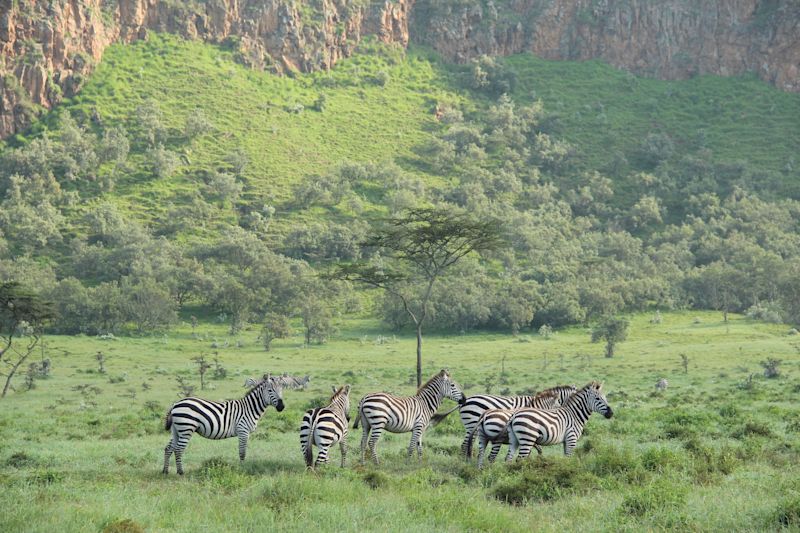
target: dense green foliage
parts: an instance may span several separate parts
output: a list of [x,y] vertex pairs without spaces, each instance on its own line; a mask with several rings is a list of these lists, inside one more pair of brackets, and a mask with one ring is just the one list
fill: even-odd
[[464,260],[436,285],[426,311],[430,325],[449,332],[491,327],[512,331],[590,321],[622,311],[693,307],[747,312],[755,318],[800,321],[800,255],[797,144],[800,139],[800,96],[782,93],[754,79],[705,77],[671,82],[637,78],[599,63],[547,62],[525,54],[504,60],[483,57],[466,66],[447,65],[423,49],[400,50],[367,43],[332,71],[283,77],[250,70],[236,63],[234,50],[154,34],[147,42],[112,46],[82,92],[0,150],[0,280],[12,279],[36,288],[59,306],[58,331],[98,333],[168,329],[182,312],[224,316],[233,334],[249,323],[263,323],[266,312],[303,319],[307,341],[323,342],[336,331],[331,319],[342,313],[378,313],[396,329],[410,322],[396,297],[369,298],[347,285],[315,281],[315,272],[332,261],[379,260],[372,249],[360,246],[375,218],[422,206],[458,205],[483,220],[500,219],[508,247]]
[[[361,431],[350,431],[347,468],[339,469],[339,449],[332,451],[332,465],[317,474],[306,471],[298,440],[303,410],[327,401],[332,385],[353,384],[351,416],[359,397],[374,390],[413,393],[413,334],[394,338],[377,322],[349,321],[341,335],[324,346],[306,346],[301,327],[288,339],[275,339],[270,353],[265,353],[256,326],[229,338],[226,324],[180,324],[167,336],[112,338],[47,336],[44,356],[52,360],[52,372],[27,392],[21,385],[3,401],[0,413],[0,531],[139,531],[256,530],[307,531],[311,527],[341,531],[547,531],[580,530],[605,531],[680,530],[692,531],[772,531],[800,526],[800,413],[795,399],[799,384],[798,337],[786,334],[788,327],[759,323],[733,313],[727,325],[717,312],[663,313],[661,323],[651,323],[649,314],[630,316],[630,335],[612,360],[603,357],[603,346],[591,343],[585,327],[566,328],[548,338],[486,333],[427,337],[426,377],[446,365],[468,395],[484,392],[523,393],[558,384],[603,380],[614,418],[591,417],[574,457],[565,458],[560,446],[545,447],[543,460],[488,466],[482,471],[458,458],[462,429],[456,413],[425,434],[423,462],[404,462],[409,435],[383,435],[380,467],[356,465]],[[308,390],[284,392],[286,408],[281,414],[269,407],[251,440],[245,465],[239,466],[236,439],[212,442],[195,435],[184,457],[186,476],[160,474],[168,434],[164,430],[164,413],[188,384],[201,396],[218,400],[242,396],[244,380],[267,371],[312,375]],[[766,354],[782,359],[782,377],[766,379],[759,364]],[[201,391],[197,355],[215,353],[216,365],[205,374],[206,390]],[[669,379],[669,389],[658,393],[653,387],[661,377]],[[690,361],[685,374],[678,353],[685,353]],[[104,372],[99,372],[97,352],[104,354]]]

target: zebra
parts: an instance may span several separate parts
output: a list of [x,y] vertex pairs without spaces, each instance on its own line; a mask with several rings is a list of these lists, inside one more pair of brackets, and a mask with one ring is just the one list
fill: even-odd
[[310,380],[310,376],[307,375],[302,378],[291,376],[286,373],[285,372],[282,376],[274,378],[277,382],[278,380],[284,388],[295,389],[301,388],[304,390],[306,389]]
[[312,468],[313,453],[312,447],[315,443],[320,449],[314,466],[327,463],[329,448],[338,441],[341,452],[341,467],[345,467],[346,457],[346,440],[348,429],[350,402],[349,395],[351,388],[349,384],[337,389],[333,387],[333,393],[328,406],[307,410],[304,415],[300,430],[300,436],[301,450],[305,458],[307,467]]
[[[489,462],[494,462],[503,444],[509,444],[507,426],[510,416],[518,409],[491,409],[484,411],[475,423],[473,428],[467,438],[465,453],[465,457],[469,460],[472,454],[473,441],[477,438],[479,447],[478,458],[478,468],[482,468],[483,456],[487,442],[492,442],[492,450],[489,457]],[[540,393],[530,399],[527,406],[542,409],[552,409],[562,405],[560,400],[561,396],[553,388]],[[560,392],[564,392],[569,387],[563,386]]]
[[598,412],[610,419],[614,414],[602,391],[602,383],[592,381],[569,398],[563,406],[552,410],[525,408],[517,410],[508,421],[509,450],[505,461],[510,461],[519,449],[519,458],[526,458],[530,453],[532,448],[536,448],[538,454],[542,453],[541,446],[563,443],[564,455],[571,456],[586,423],[592,412]]
[[[515,409],[525,407],[534,407],[549,408],[564,404],[569,397],[576,392],[577,388],[573,385],[560,385],[545,390],[534,396],[511,396],[475,395],[468,398],[464,404],[442,414],[437,414],[432,418],[435,425],[456,409],[460,410],[460,417],[465,429],[465,434],[461,447],[462,453],[468,459],[467,451],[468,441],[481,416],[486,410],[495,409]],[[551,391],[556,395],[557,404],[538,404],[536,398]]]
[[183,398],[174,404],[167,413],[165,421],[165,430],[171,430],[171,439],[165,448],[163,474],[168,474],[170,456],[174,452],[178,475],[183,475],[182,456],[192,435],[196,432],[209,439],[222,439],[237,436],[239,440],[239,453],[240,461],[244,461],[249,435],[254,430],[267,405],[273,405],[280,413],[284,408],[281,385],[268,374],[258,381],[248,379],[246,386],[253,386],[242,399],[216,402],[194,397]]
[[666,390],[668,388],[669,384],[667,379],[666,378],[662,378],[656,383],[655,387],[657,391],[662,392]]
[[422,454],[422,434],[429,424],[433,415],[445,397],[460,403],[465,401],[464,394],[445,368],[420,387],[414,396],[401,397],[386,393],[374,393],[364,396],[359,403],[357,417],[353,427],[357,429],[360,421],[364,423],[360,451],[361,462],[364,462],[366,449],[369,443],[372,460],[378,465],[377,443],[384,429],[393,433],[402,433],[411,431],[412,435],[408,450],[407,460],[411,458],[414,449],[417,449],[418,459]]

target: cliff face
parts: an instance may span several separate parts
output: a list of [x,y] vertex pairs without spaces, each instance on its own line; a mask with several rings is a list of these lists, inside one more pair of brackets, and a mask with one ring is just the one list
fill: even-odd
[[220,43],[229,38],[238,47],[240,59],[256,68],[269,68],[277,72],[326,69],[350,54],[363,35],[373,34],[383,41],[407,45],[409,12],[413,0],[397,0],[378,3],[361,0],[309,0],[302,2],[287,0],[218,0],[169,2],[153,0],[38,0],[27,2],[0,0],[0,139],[25,129],[39,109],[50,109],[64,97],[74,94],[109,44],[147,38],[148,31],[171,32],[188,38]]
[[666,78],[683,78],[702,73],[729,75],[752,71],[784,90],[800,92],[800,5],[794,0],[493,0],[388,0],[381,2],[361,0],[36,0],[26,1],[0,0],[0,139],[24,129],[39,110],[51,108],[64,97],[74,94],[109,44],[147,38],[148,31],[162,31],[211,42],[230,41],[238,47],[240,59],[256,68],[268,68],[278,72],[326,69],[350,54],[363,35],[374,35],[384,42],[408,44],[410,27],[413,40],[433,47],[449,59],[461,63],[481,54],[502,55],[526,51],[551,59],[600,59],[637,73]]
[[443,2],[435,0],[419,0],[413,14],[412,37],[433,47],[450,60],[463,62],[477,55],[503,55],[529,51],[543,58],[578,60],[600,58],[613,65],[644,75],[670,79],[685,78],[704,73],[730,75],[753,72],[783,90],[800,92],[800,3],[790,0],[488,0],[481,2]]

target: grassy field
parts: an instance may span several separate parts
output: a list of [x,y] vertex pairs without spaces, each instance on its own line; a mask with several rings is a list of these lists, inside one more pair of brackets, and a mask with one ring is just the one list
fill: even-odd
[[[350,433],[348,466],[306,472],[299,448],[298,429],[303,410],[327,400],[331,385],[353,384],[353,407],[364,393],[381,390],[412,394],[413,338],[392,336],[372,321],[345,323],[339,338],[325,345],[303,348],[300,336],[277,342],[269,354],[257,344],[255,330],[227,338],[224,325],[183,326],[167,336],[135,338],[47,337],[45,355],[53,361],[53,374],[30,391],[14,392],[0,402],[0,531],[232,531],[324,529],[350,531],[554,531],[566,528],[609,531],[657,529],[751,531],[800,528],[800,412],[796,400],[800,385],[800,337],[788,335],[786,326],[764,325],[737,316],[725,325],[719,313],[669,313],[656,325],[643,315],[632,317],[631,334],[614,359],[602,358],[602,345],[590,343],[586,329],[559,330],[552,338],[482,334],[426,337],[424,361],[426,376],[447,366],[468,395],[486,391],[518,393],[558,384],[604,380],[614,419],[591,418],[575,458],[563,458],[560,447],[546,448],[544,458],[510,465],[495,464],[481,472],[457,457],[462,430],[456,414],[426,434],[423,462],[404,462],[409,435],[388,435],[380,443],[381,466],[357,466],[359,430]],[[159,473],[168,434],[163,431],[163,414],[178,395],[177,375],[200,387],[194,356],[217,354],[228,375],[223,379],[211,379],[198,395],[218,400],[242,395],[244,378],[270,371],[312,376],[308,390],[284,392],[287,408],[280,414],[270,407],[251,440],[246,462],[239,467],[235,439],[216,442],[194,437],[184,457],[186,476]],[[759,362],[771,356],[782,360],[782,378],[764,380]],[[669,390],[657,394],[653,386],[660,377],[669,379]],[[95,353],[106,354],[105,373],[99,373]],[[689,358],[688,374],[681,368],[681,352]],[[331,459],[338,466],[338,449]]]

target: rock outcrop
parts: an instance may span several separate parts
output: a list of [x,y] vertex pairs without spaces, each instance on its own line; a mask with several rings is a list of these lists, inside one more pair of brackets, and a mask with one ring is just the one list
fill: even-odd
[[412,16],[412,37],[434,48],[450,60],[462,62],[479,55],[505,55],[528,51],[545,58],[576,60],[599,58],[611,64],[642,75],[670,79],[679,79],[707,73],[725,76],[753,72],[782,90],[800,92],[800,3],[790,0],[526,0],[472,2],[439,2],[435,0],[420,0]]
[[149,31],[173,32],[187,38],[234,45],[242,62],[279,73],[331,68],[340,58],[349,56],[364,35],[373,35],[385,42],[407,45],[410,39],[431,46],[452,61],[463,62],[482,54],[501,55],[529,51],[546,58],[580,60],[598,58],[635,73],[664,78],[684,78],[703,73],[730,75],[753,72],[783,90],[800,92],[800,4],[795,0],[461,0],[385,0],[381,2],[361,0],[210,0],[206,1],[124,0],[32,0],[28,1],[0,0],[0,139],[24,129],[39,111],[51,108],[64,97],[74,94],[110,43],[145,39]]
[[0,0],[0,139],[25,129],[39,110],[52,108],[64,97],[74,94],[108,45],[115,42],[129,42],[146,38],[149,31],[170,32],[189,38],[218,43],[226,42],[238,48],[238,58],[256,68],[268,68],[280,73],[290,70],[306,71],[331,68],[340,58],[349,56],[364,34],[374,34],[380,40],[407,45],[409,12],[413,0],[396,0],[379,3],[360,0],[309,0],[302,2],[287,0],[214,0],[203,2],[184,1],[130,0],[111,2],[100,0],[38,0],[23,2]]

